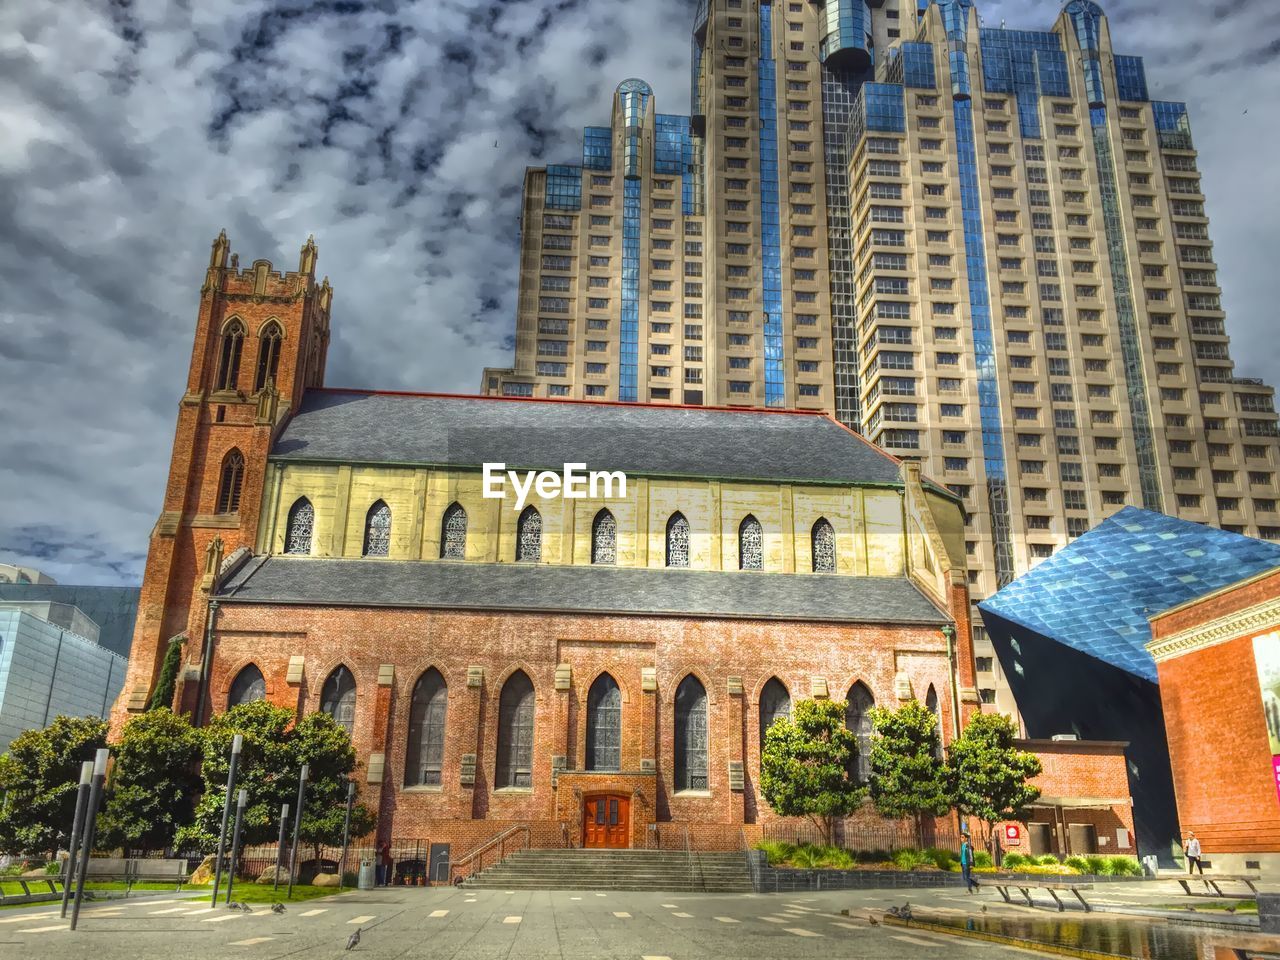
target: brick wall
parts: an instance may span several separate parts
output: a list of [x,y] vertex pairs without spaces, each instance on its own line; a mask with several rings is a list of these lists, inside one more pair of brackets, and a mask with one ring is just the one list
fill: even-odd
[[[652,821],[685,823],[699,849],[738,848],[744,827],[774,818],[757,792],[759,764],[759,694],[770,677],[777,676],[796,699],[810,696],[812,677],[825,677],[832,697],[841,698],[856,680],[866,684],[880,705],[895,706],[894,673],[904,670],[921,700],[931,684],[938,690],[946,738],[951,728],[945,643],[936,628],[697,619],[276,606],[224,603],[219,614],[211,687],[213,709],[223,711],[235,674],[252,662],[263,672],[272,702],[309,711],[318,709],[323,682],[334,668],[344,663],[358,683],[354,737],[366,801],[381,809],[380,835],[445,840],[463,851],[519,821],[534,824],[551,842],[560,843],[560,829],[567,808],[552,782],[552,757],[563,755],[568,772],[584,766],[587,690],[606,668],[622,689],[623,770],[637,771],[650,759],[656,768],[646,787],[617,777],[620,792],[644,791],[646,800],[633,811],[637,829]],[[442,786],[403,788],[409,707],[415,682],[429,666],[438,669],[449,686]],[[529,789],[493,788],[501,685],[519,668],[533,681],[536,698],[533,784]],[[708,691],[709,790],[697,793],[674,792],[674,690],[689,673],[698,677]],[[364,784],[371,753],[387,756],[383,784]],[[463,754],[476,754],[475,786],[460,785]],[[301,684],[287,683],[288,659],[296,654],[306,658]],[[730,789],[730,761],[744,762],[744,789]],[[556,667],[564,663],[572,668],[570,689],[555,689]],[[656,691],[642,690],[641,670],[656,668]],[[379,670],[385,663],[395,666],[390,687],[379,688]],[[482,684],[468,687],[468,667],[483,668]],[[730,693],[730,677],[741,677],[743,693]],[[608,785],[593,773],[590,788]]]

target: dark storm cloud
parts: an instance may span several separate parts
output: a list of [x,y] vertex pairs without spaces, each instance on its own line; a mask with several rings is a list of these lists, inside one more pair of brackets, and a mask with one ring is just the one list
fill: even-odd
[[[688,110],[687,33],[695,0],[210,0],[61,0],[0,4],[0,396],[0,560],[32,563],[65,581],[119,582],[137,577],[160,500],[209,242],[225,226],[243,263],[264,257],[290,270],[307,235],[314,232],[335,293],[329,379],[335,385],[475,391],[482,366],[509,363],[517,270],[516,230],[526,164],[576,161],[582,125],[607,123],[611,91],[626,76],[643,76],[656,88],[659,110]],[[1270,312],[1277,172],[1262,162],[1280,129],[1280,74],[1269,61],[1278,29],[1272,0],[1107,3],[1121,51],[1146,56],[1154,96],[1189,101],[1241,374],[1271,376],[1278,366]],[[988,25],[1047,29],[1060,5],[1013,1],[982,5]]]

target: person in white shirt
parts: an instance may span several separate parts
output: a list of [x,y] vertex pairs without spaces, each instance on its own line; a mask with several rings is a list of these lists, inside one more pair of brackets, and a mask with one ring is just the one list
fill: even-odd
[[1188,863],[1188,873],[1191,874],[1198,870],[1201,875],[1203,875],[1203,866],[1201,862],[1201,845],[1195,834],[1190,832],[1184,846]]

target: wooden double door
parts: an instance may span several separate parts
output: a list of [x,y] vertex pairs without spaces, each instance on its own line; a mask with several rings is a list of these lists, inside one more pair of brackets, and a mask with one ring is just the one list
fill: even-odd
[[628,848],[630,844],[630,796],[609,794],[589,797],[584,800],[584,823],[583,846],[587,848]]

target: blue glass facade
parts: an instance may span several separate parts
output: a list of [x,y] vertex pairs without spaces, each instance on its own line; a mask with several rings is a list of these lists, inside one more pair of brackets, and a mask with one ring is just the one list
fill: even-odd
[[970,75],[966,44],[969,13],[973,6],[973,0],[936,0],[948,40],[948,58],[953,98],[958,99],[968,99],[971,95]]
[[559,165],[548,165],[546,176],[545,204],[548,208],[577,211],[581,209],[582,168],[577,166]]
[[617,90],[622,100],[622,113],[625,130],[623,169],[624,176],[629,179],[637,179],[642,176],[644,166],[642,154],[643,134],[652,91],[648,84],[640,80],[630,79],[623,82]]
[[897,84],[875,83],[868,82],[863,84],[850,116],[848,127],[848,150],[852,152],[868,132],[906,133],[904,88]]
[[758,68],[761,220],[762,238],[762,295],[764,315],[765,406],[783,406],[786,400],[783,339],[785,326],[783,313],[777,115],[775,62],[773,58],[772,21],[773,4],[761,3],[759,10],[760,36],[760,56]]
[[1161,101],[1152,101],[1152,107],[1160,145],[1162,148],[1175,149],[1192,149],[1192,143],[1189,120],[1185,103]]
[[611,130],[606,127],[587,127],[584,131],[583,158],[583,168],[605,171],[612,171],[612,137]]
[[1072,0],[1064,9],[1073,25],[1082,53],[1082,67],[1084,72],[1086,95],[1090,107],[1100,107],[1106,103],[1102,79],[1101,54],[1101,22],[1103,14],[1100,7],[1091,0]]
[[1042,96],[1072,96],[1066,58],[1059,36],[1051,32],[982,29],[980,33],[984,88],[987,92],[1013,94],[1017,103],[1021,136],[1025,139],[1038,139],[1043,137],[1039,103]]
[[1156,667],[1145,647],[1150,640],[1148,617],[1280,565],[1280,546],[1133,507],[1126,507],[978,605],[982,609],[1146,680],[1157,681]]
[[1144,63],[1141,57],[1116,55],[1114,59],[1118,98],[1123,101],[1144,102],[1149,99]]
[[824,15],[823,37],[819,49],[820,59],[837,67],[861,69],[871,64],[873,59],[872,22],[870,11],[865,0],[826,0]]
[[623,229],[623,254],[620,326],[619,401],[636,402],[638,397],[639,306],[640,246],[642,181],[638,179],[627,179],[624,184]]
[[986,258],[971,100],[963,98],[953,102],[962,207],[971,321],[978,387],[982,442],[998,583],[1001,587],[1012,580],[1014,571],[1007,472],[1004,451]]
[[902,69],[901,81],[906,87],[922,89],[936,89],[936,76],[933,47],[931,43],[904,42],[899,46]]

